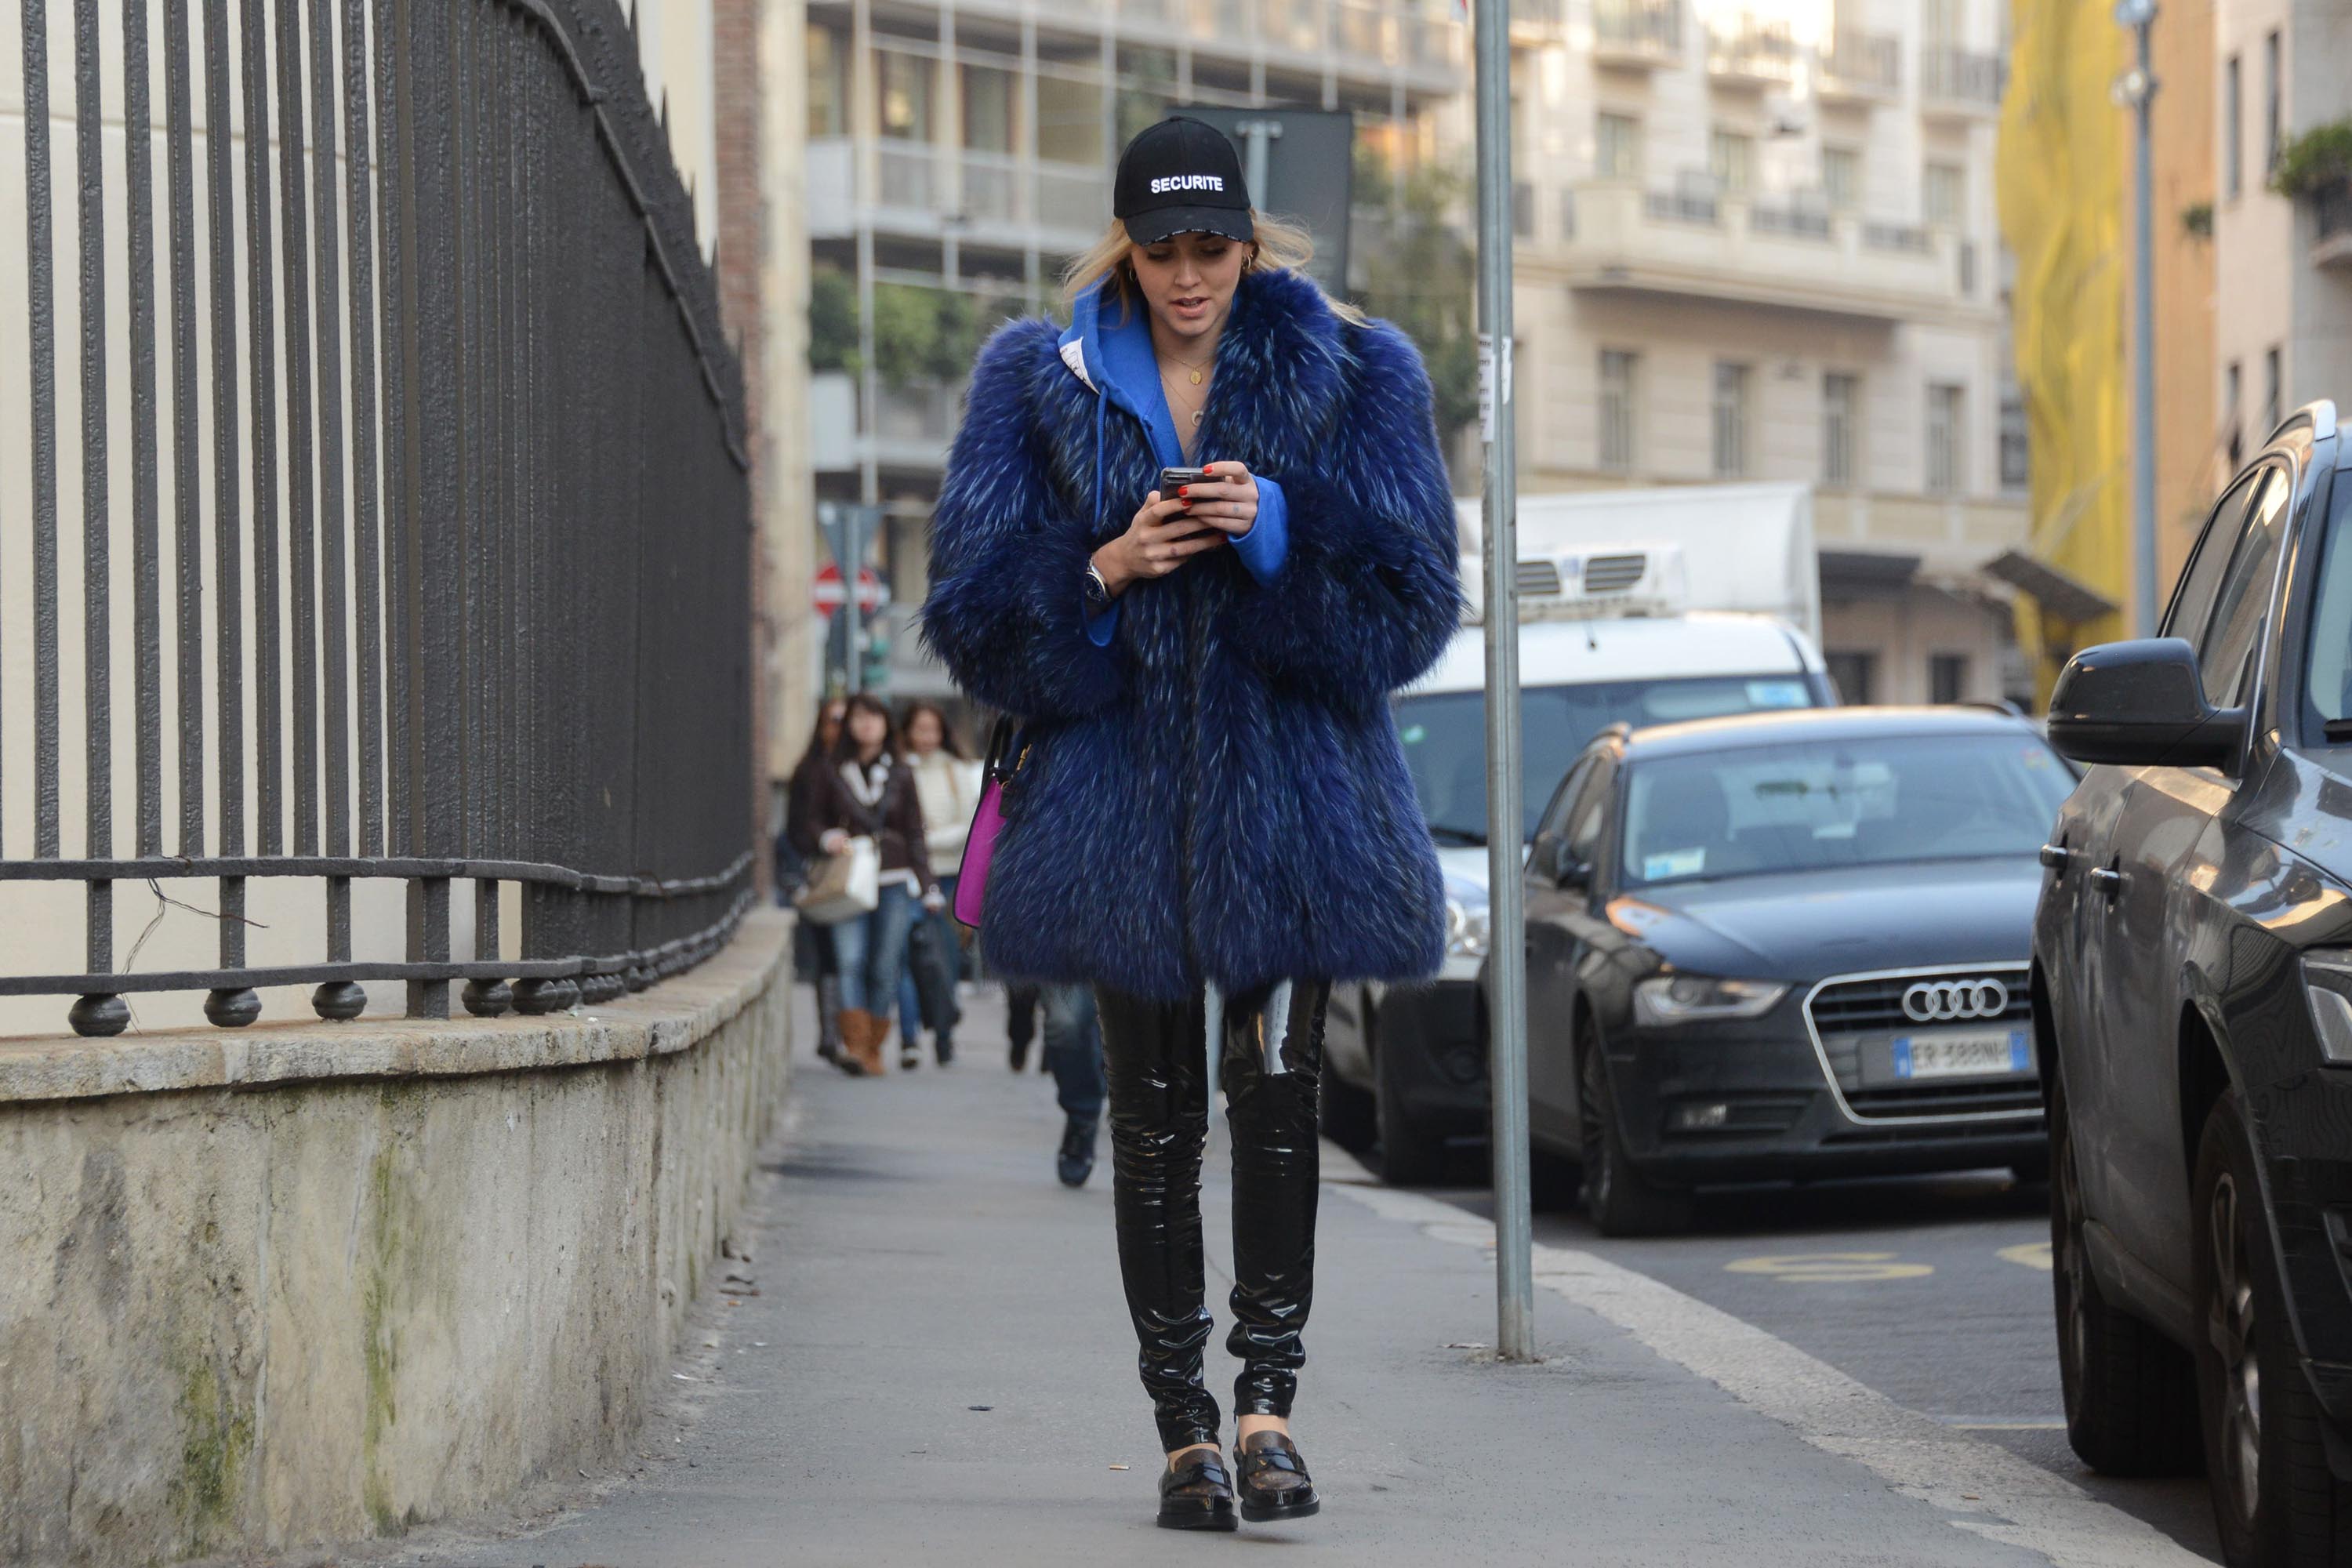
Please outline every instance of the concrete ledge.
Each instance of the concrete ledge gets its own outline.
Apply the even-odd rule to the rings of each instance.
[[[788,921],[762,910],[710,962],[643,994],[554,1018],[310,1025],[0,1045],[0,1557],[15,1563],[109,1563],[289,1548],[397,1531],[413,1522],[480,1509],[535,1481],[622,1454],[674,1349],[683,1316],[734,1221],[745,1178],[784,1091],[788,1065]]]

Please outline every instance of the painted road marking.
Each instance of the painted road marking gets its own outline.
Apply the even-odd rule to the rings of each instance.
[[[1629,1332],[1664,1359],[1707,1379],[1822,1450],[1863,1464],[1896,1490],[1953,1514],[1957,1527],[2046,1556],[2056,1568],[2210,1568],[2207,1563],[2140,1520],[2091,1498],[2074,1484],[1987,1439],[1953,1429],[1895,1402],[1769,1332],[1650,1278],[1587,1252],[1538,1243],[1531,1251],[1535,1283]],[[1336,1190],[1388,1217],[1418,1226],[1435,1237],[1493,1249],[1492,1226],[1466,1222],[1464,1211],[1414,1192],[1335,1184]]]
[[[1792,1283],[1842,1283],[1922,1278],[1935,1272],[1931,1265],[1896,1261],[1896,1255],[1890,1252],[1832,1252],[1757,1257],[1740,1259],[1725,1265],[1726,1271],[1762,1275]]]
[[[2047,1272],[2053,1268],[2053,1245],[2047,1241],[2017,1245],[1999,1249],[1996,1256],[2003,1259],[2027,1268]]]

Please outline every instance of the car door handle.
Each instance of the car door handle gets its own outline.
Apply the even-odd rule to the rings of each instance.
[[[2119,869],[2110,867],[2093,868],[2088,874],[2088,879],[2093,888],[2111,900],[2122,889],[2123,877]]]
[[[2063,843],[2053,844],[2046,843],[2039,847],[2039,859],[2043,868],[2063,874],[2072,861],[2070,853]]]

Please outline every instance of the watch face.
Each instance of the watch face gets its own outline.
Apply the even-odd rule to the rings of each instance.
[[[1107,608],[1111,601],[1105,585],[1099,577],[1089,572],[1084,578],[1084,602],[1089,613],[1096,613]]]

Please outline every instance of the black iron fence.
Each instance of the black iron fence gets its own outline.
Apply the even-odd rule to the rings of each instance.
[[[409,1016],[446,1016],[453,981],[473,1013],[546,1012],[650,985],[722,944],[750,900],[750,536],[739,368],[721,340],[715,288],[622,11],[600,0],[21,0],[25,226],[1,263],[0,314],[23,309],[23,401],[0,400],[0,621],[29,625],[29,669],[0,667],[0,886],[76,881],[87,888],[84,972],[32,973],[0,957],[0,994],[72,994],[71,1026],[99,1036],[125,1027],[128,993],[203,990],[215,1024],[251,1023],[260,985],[311,984],[320,1016],[356,1016],[367,980],[404,981]],[[132,973],[117,922],[117,887],[152,882],[217,915],[217,967]],[[285,877],[315,888],[316,962],[247,963],[248,881]],[[405,933],[399,953],[353,957],[352,885],[372,878],[404,884]],[[452,893],[472,901],[472,952],[452,953]],[[520,886],[520,942],[501,942],[500,884]]]

